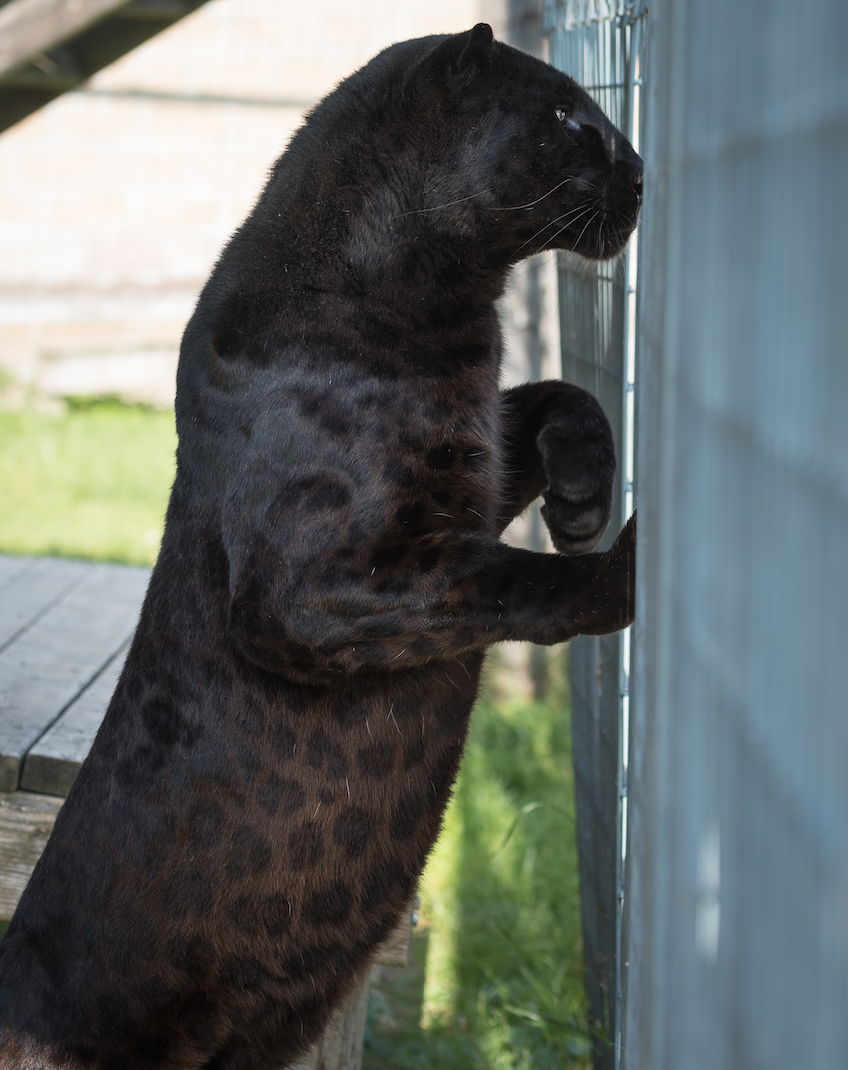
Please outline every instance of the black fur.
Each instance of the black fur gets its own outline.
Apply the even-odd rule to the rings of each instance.
[[[289,1062],[318,1035],[331,1009],[360,976],[409,901],[439,826],[460,759],[485,649],[505,638],[547,643],[616,630],[632,620],[635,529],[631,523],[607,554],[590,553],[609,519],[614,456],[610,429],[595,399],[569,384],[550,382],[498,391],[500,337],[495,305],[511,264],[544,248],[568,248],[594,259],[618,254],[635,226],[641,195],[641,162],[572,79],[498,42],[482,24],[465,34],[406,42],[385,51],[319,104],[277,163],[260,201],[223,252],[185,332],[177,380],[178,466],[162,548],[128,661],[107,716],[0,948],[0,1066],[91,1068],[262,1068]],[[498,541],[505,524],[541,494],[558,555],[531,554]]]

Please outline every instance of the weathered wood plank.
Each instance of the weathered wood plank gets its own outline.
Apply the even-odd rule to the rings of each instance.
[[[25,556],[16,556],[0,554],[0,596],[2,596],[2,586],[14,575],[31,562],[32,558]]]
[[[90,748],[115,689],[129,648],[125,646],[40,739],[33,744],[26,755],[21,776],[21,788],[27,791],[60,796],[68,794],[79,769]]]
[[[63,800],[56,798],[17,791],[0,795],[0,918],[10,918],[37,862],[43,850]]]
[[[18,558],[22,565],[9,576],[0,588],[0,650],[4,649],[22,629],[30,625],[39,614],[45,610],[95,567],[91,563],[53,558]],[[16,560],[7,558],[1,560]]]
[[[65,0],[12,0],[0,10],[0,75],[16,67],[35,56],[56,47],[86,27],[124,4],[128,0],[74,0],[73,4]]]
[[[9,791],[17,787],[24,754],[92,680],[132,635],[149,577],[147,569],[100,565],[95,567],[0,655],[0,791]]]

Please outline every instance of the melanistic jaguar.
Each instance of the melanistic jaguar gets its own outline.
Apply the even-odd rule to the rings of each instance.
[[[177,378],[178,463],[164,538],[128,661],[99,734],[0,947],[0,1066],[28,1068],[271,1068],[290,1062],[318,1035],[331,1010],[356,982],[413,895],[457,774],[485,650],[503,639],[549,644],[619,629],[632,621],[636,529],[631,521],[607,553],[591,553],[608,521],[615,459],[609,424],[591,395],[559,381],[499,390],[500,330],[495,306],[512,264],[543,249],[570,249],[592,260],[620,254],[638,221],[643,166],[629,144],[571,78],[500,42],[482,24],[463,34],[410,41],[388,48],[319,103],[278,161],[255,208],[221,254],[185,332]],[[506,524],[540,495],[557,554],[524,552],[498,540]]]

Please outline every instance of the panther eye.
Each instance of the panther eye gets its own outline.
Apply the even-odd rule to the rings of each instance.
[[[566,109],[561,107],[555,109],[555,114],[557,119],[561,122],[565,121],[568,117],[568,113]]]

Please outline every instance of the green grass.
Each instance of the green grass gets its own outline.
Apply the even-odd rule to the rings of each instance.
[[[159,412],[111,401],[79,401],[70,403],[66,415],[56,416],[28,410],[0,412],[0,551],[8,553],[63,556],[151,565],[157,555],[170,485],[173,479],[176,441],[173,412]]]
[[[441,839],[422,881],[422,920],[429,928],[415,942],[419,957],[426,957],[426,974],[418,1005],[384,981],[372,996],[364,1070],[420,1070],[440,1068],[520,1070],[588,1067],[590,1046],[583,979],[569,718],[562,654],[554,667],[560,669],[546,704],[500,695],[488,686],[475,711],[470,744]]]

